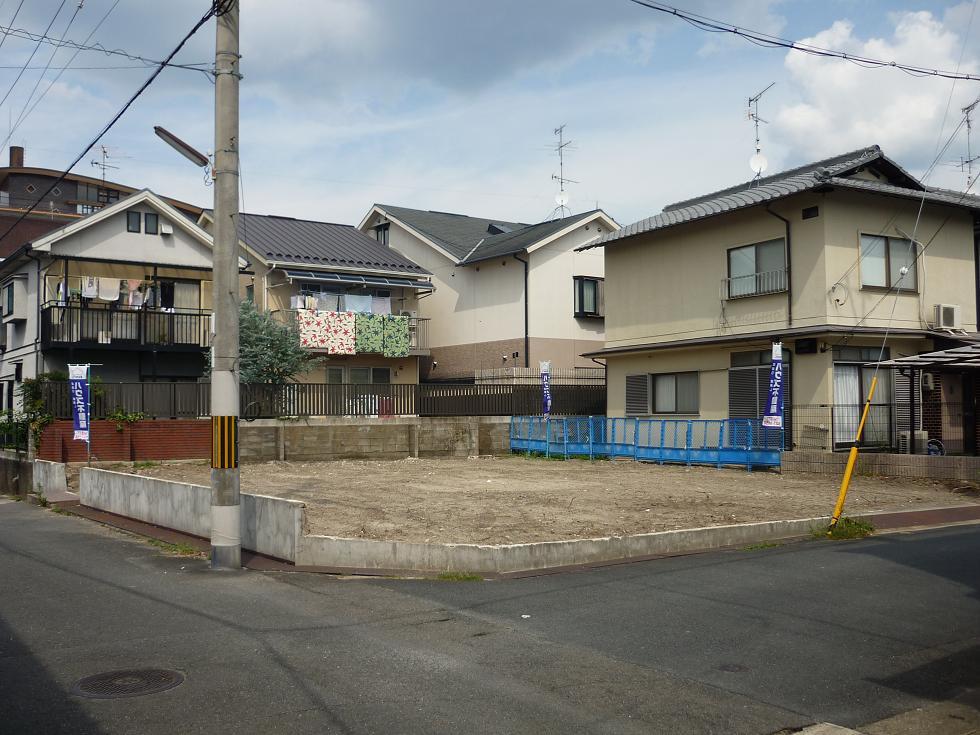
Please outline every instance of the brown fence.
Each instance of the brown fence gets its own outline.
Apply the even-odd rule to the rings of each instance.
[[[539,414],[542,409],[541,387],[518,385],[429,384],[339,384],[292,383],[288,384],[250,384],[241,386],[241,415],[247,419],[293,416],[383,416],[406,415],[433,416],[494,416]],[[206,383],[106,383],[92,386],[92,418],[99,419],[120,410],[130,413],[141,413],[148,418],[192,418],[209,416],[210,407],[210,385]],[[606,386],[584,385],[552,386],[552,414],[557,415],[605,415]],[[51,382],[43,385],[44,397],[48,412],[60,419],[71,418],[68,384]]]

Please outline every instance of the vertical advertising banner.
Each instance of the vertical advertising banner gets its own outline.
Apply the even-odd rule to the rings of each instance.
[[[550,369],[551,365],[550,361],[542,361],[540,364],[540,370],[542,387],[543,407],[543,414],[546,416],[550,415],[552,400],[550,384]]]
[[[783,428],[783,397],[784,381],[781,343],[772,343],[772,359],[768,395],[765,413],[762,420],[763,427],[772,428]]]
[[[69,390],[72,409],[74,432],[73,439],[78,440],[89,441],[89,383],[88,379],[89,365],[69,365]]]

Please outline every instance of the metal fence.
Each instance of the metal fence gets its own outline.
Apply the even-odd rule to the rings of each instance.
[[[0,448],[23,452],[27,452],[30,432],[29,426],[26,421],[14,421],[5,418],[0,424]]]
[[[712,465],[720,467],[728,465],[743,466],[747,468],[779,466],[784,439],[782,430],[763,428],[759,419],[691,420],[590,417],[554,418],[539,416],[513,416],[510,428],[510,445],[513,452],[539,452],[547,456],[602,458],[621,457],[650,462]]]
[[[481,416],[530,414],[540,410],[542,398],[540,386],[451,384],[346,384],[290,383],[286,384],[247,384],[241,386],[241,414],[245,419],[326,416]],[[92,418],[99,419],[120,410],[130,413],[141,413],[147,418],[192,418],[208,416],[210,411],[210,385],[206,383],[145,383],[105,383],[92,386]],[[605,413],[606,386],[564,385],[552,387],[552,412],[556,415],[588,415]],[[48,411],[58,419],[71,419],[68,383],[51,381],[42,386],[44,400]]]
[[[509,383],[541,386],[541,379],[540,370],[534,368],[516,367],[506,367],[504,368],[488,368],[480,369],[475,372],[475,383],[480,384],[505,384]],[[553,368],[550,373],[550,385],[606,385],[606,370],[600,367],[594,368]]]

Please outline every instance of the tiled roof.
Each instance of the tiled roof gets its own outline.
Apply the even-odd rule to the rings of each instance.
[[[512,230],[527,227],[527,224],[437,211],[420,210],[380,204],[377,207],[430,239],[449,253],[461,260],[469,254],[480,240],[490,237],[496,231]]]
[[[402,255],[365,234],[353,226],[267,215],[243,214],[239,218],[238,234],[241,241],[268,261],[293,264],[360,269],[393,273],[427,274],[426,270]]]
[[[597,242],[581,248],[601,247],[621,239],[758,205],[817,188],[831,186],[917,199],[922,197],[931,202],[980,209],[980,197],[947,190],[927,188],[883,154],[877,145],[812,163],[706,195],[668,205],[660,214],[636,222],[606,236]],[[871,164],[901,185],[848,177]]]

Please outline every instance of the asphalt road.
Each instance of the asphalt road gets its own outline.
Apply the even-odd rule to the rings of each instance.
[[[177,558],[87,521],[0,499],[0,732],[5,733],[546,733],[705,733],[762,735],[823,720],[854,727],[980,686],[980,526],[883,536],[859,542],[811,542],[766,549],[714,553],[612,567],[587,572],[485,583],[394,580],[342,580],[322,575],[208,571],[204,561]],[[147,667],[173,668],[186,674],[185,683],[164,693],[126,699],[88,700],[67,693],[76,679],[105,671]]]

